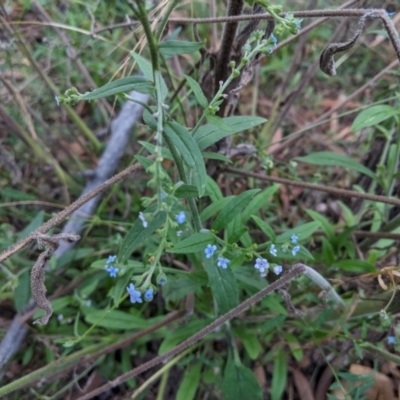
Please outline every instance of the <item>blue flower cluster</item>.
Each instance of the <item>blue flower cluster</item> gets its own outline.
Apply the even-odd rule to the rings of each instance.
[[[143,301],[141,297],[142,293],[138,290],[136,289],[134,284],[130,282],[130,284],[126,289],[129,295],[130,295],[130,299],[131,303],[135,304],[136,303],[142,303]],[[145,301],[149,302],[149,301],[153,300],[154,296],[154,291],[152,287],[149,287],[145,292],[143,296]]]
[[[396,338],[393,336],[388,336],[387,339],[388,344],[391,345],[395,344],[396,342]]]
[[[119,273],[119,268],[111,264],[114,263],[117,257],[116,255],[112,255],[114,256],[109,256],[106,262],[105,268],[108,273],[109,273],[110,277],[114,277],[113,278],[117,277],[118,271]]]
[[[260,273],[260,277],[266,277],[267,273],[270,268],[270,265],[266,259],[261,258],[257,258],[254,266]],[[301,246],[297,245],[299,238],[298,234],[292,234],[290,237],[290,242],[294,245],[291,250],[292,255],[295,256],[300,251],[300,247]],[[205,255],[207,259],[212,258],[217,249],[217,246],[212,244],[208,244],[204,250]],[[230,260],[219,255],[217,259],[217,266],[223,269],[227,269]],[[276,258],[278,254],[278,250],[275,244],[271,244],[269,247],[269,253]],[[273,271],[276,275],[280,275],[284,268],[280,265],[271,266]],[[286,251],[290,245],[284,245],[281,249],[284,254]]]

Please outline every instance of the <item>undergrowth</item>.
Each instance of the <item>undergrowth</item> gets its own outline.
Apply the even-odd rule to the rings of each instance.
[[[226,8],[218,2],[184,4],[174,0],[153,4],[139,0],[131,2],[20,2],[0,5],[3,55],[0,66],[2,139],[0,143],[0,232],[0,298],[3,339],[0,344],[1,396],[12,398],[100,398],[221,399],[304,398],[304,387],[315,399],[368,398],[371,388],[388,397],[389,383],[379,386],[378,377],[390,367],[394,382],[398,374],[397,280],[400,276],[397,247],[399,236],[398,167],[400,148],[397,82],[400,47],[393,9],[359,8],[356,0],[334,10],[310,1],[309,11],[299,11],[299,4],[274,5],[266,1],[229,1]]]

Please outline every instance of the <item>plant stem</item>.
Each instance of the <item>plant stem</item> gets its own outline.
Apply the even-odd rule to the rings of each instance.
[[[172,0],[169,5],[168,8],[162,13],[164,14],[159,26],[159,27],[155,36],[156,43],[159,43],[162,34],[168,21],[170,15],[173,10],[177,4],[179,0]]]

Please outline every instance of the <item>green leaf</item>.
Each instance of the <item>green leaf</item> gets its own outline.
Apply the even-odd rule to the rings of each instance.
[[[204,232],[196,233],[185,239],[179,243],[173,248],[167,250],[167,252],[174,253],[185,254],[194,253],[200,251],[204,252],[205,249],[208,244],[213,244],[215,241],[215,237],[210,231]]]
[[[114,95],[121,93],[127,93],[134,90],[141,93],[149,93],[154,92],[155,88],[153,82],[141,76],[128,76],[130,77],[125,77],[106,84],[99,88],[86,93],[79,96],[80,100],[92,100],[106,97]]]
[[[170,40],[159,44],[159,49],[161,53],[164,57],[168,57],[181,54],[188,54],[200,50],[204,46],[204,42],[196,42],[184,41]]]
[[[153,71],[151,63],[144,58],[140,55],[134,52],[131,52],[132,57],[134,58],[138,65],[140,69],[143,73],[146,79],[152,82],[154,78],[153,75]],[[153,87],[159,85],[160,89],[160,94],[162,103],[164,101],[168,92],[168,89],[159,71],[156,71],[155,77],[157,81],[153,83]]]
[[[200,380],[200,373],[202,365],[198,363],[186,369],[186,370],[176,395],[176,400],[194,400]]]
[[[351,131],[356,131],[367,127],[376,125],[391,117],[398,115],[398,111],[392,107],[387,105],[375,105],[364,110],[360,112],[354,121],[351,127]]]
[[[271,392],[271,400],[280,400],[284,391],[286,387],[287,377],[287,367],[286,354],[281,348],[278,352],[277,356],[274,361],[273,371],[272,375]]]
[[[205,167],[204,160],[198,146],[197,145],[193,138],[185,128],[174,122],[169,122],[164,127],[164,132],[175,146],[182,156],[187,165],[193,169],[192,171],[197,177],[199,182],[198,189],[200,196],[203,196],[205,191],[207,174]]]
[[[149,151],[150,154],[155,154],[155,148],[156,146],[152,144],[145,141],[138,141],[138,143],[142,145],[145,149]],[[171,154],[170,150],[165,147],[161,147],[161,153],[162,157],[171,160],[173,160],[172,154]]]
[[[136,247],[156,231],[160,227],[165,223],[167,216],[166,212],[162,211],[155,215],[151,221],[149,221],[147,228],[144,228],[142,222],[139,218],[137,219],[121,244],[118,256],[118,261],[121,262],[125,261]]]
[[[334,230],[332,225],[325,217],[318,213],[312,210],[307,209],[306,211],[310,216],[310,217],[316,221],[320,222],[322,229],[327,236],[330,241],[333,242],[335,241],[335,235]]]
[[[207,176],[206,181],[206,195],[210,197],[213,203],[214,202],[224,198],[224,197],[220,189],[218,184],[209,176]]]
[[[31,296],[30,279],[30,274],[28,270],[25,270],[19,277],[18,285],[14,291],[14,302],[16,310],[19,312],[27,305]]]
[[[229,197],[218,199],[220,200],[216,200],[202,211],[200,215],[201,222],[203,222],[207,220],[212,217],[215,213],[221,210],[234,196],[227,196]]]
[[[304,224],[292,229],[290,229],[281,234],[277,237],[276,238],[276,243],[283,243],[289,240],[292,235],[295,234],[298,236],[300,241],[301,241],[307,238],[313,234],[314,232],[320,228],[321,224],[319,221],[312,221],[314,222],[306,223]]]
[[[234,331],[241,340],[251,360],[256,360],[260,354],[262,350],[262,347],[256,335],[248,330],[244,329],[238,329]]]
[[[237,366],[231,356],[229,356],[226,365],[222,385],[222,395],[223,400],[243,400],[247,399],[256,400],[263,400],[262,390],[257,381],[253,372],[248,368],[241,364]]]
[[[360,163],[347,156],[339,154],[332,152],[317,152],[303,157],[296,157],[295,160],[298,161],[314,165],[325,166],[338,166],[342,167],[362,173],[370,177],[375,180],[379,179],[372,171]]]
[[[365,273],[376,272],[377,270],[375,266],[365,261],[361,260],[344,260],[336,262],[332,265],[332,266],[348,272],[360,274],[361,273]]]
[[[202,152],[203,158],[212,159],[218,160],[223,162],[232,163],[232,162],[229,158],[222,154],[213,152]]]
[[[224,119],[215,115],[211,114],[207,114],[206,117],[207,121],[218,128],[228,132],[233,132],[233,130],[225,121],[224,123]]]
[[[24,239],[26,237],[32,232],[38,228],[43,224],[44,216],[44,211],[41,211],[37,213],[37,214],[31,222],[20,232],[19,233],[17,237],[17,241]]]
[[[280,184],[273,184],[254,197],[242,212],[242,224],[246,223],[252,215],[257,213],[261,207],[270,205],[269,201],[270,197],[274,195],[278,188],[279,188]]]
[[[259,227],[273,243],[276,239],[276,236],[273,230],[270,225],[257,216],[253,215],[251,217],[256,223]]]
[[[160,355],[165,353],[176,345],[198,332],[212,321],[205,319],[194,318],[183,326],[178,327],[177,329],[171,330],[166,331],[165,338],[162,342],[159,348],[158,352]]]
[[[147,170],[152,164],[153,166],[154,161],[147,158],[139,155],[134,155],[135,159],[142,165],[145,170]]]
[[[217,266],[216,261],[212,258],[207,259],[203,251],[202,258],[207,273],[209,282],[213,296],[215,302],[221,315],[226,313],[238,305],[238,286],[233,272],[231,268],[223,269]]]
[[[87,307],[82,307],[83,313],[84,311],[86,321],[91,324],[95,324],[102,327],[114,330],[122,330],[143,329],[147,327],[150,321],[136,316],[135,315],[117,310],[113,310],[109,312],[101,310],[97,310]]]
[[[194,94],[200,106],[204,109],[208,107],[208,102],[200,86],[197,81],[196,81],[192,78],[190,76],[184,75],[185,78],[190,87]]]
[[[230,117],[223,118],[224,123],[232,129],[230,132],[222,130],[216,126],[212,124],[207,124],[202,126],[197,130],[193,136],[199,147],[201,151],[202,150],[208,147],[212,144],[227,136],[249,129],[253,128],[258,125],[265,123],[267,120],[263,118],[259,117],[247,116],[234,116]]]
[[[217,217],[212,226],[212,229],[218,232],[228,225],[232,219],[238,215],[248,203],[250,199],[254,194],[260,192],[260,188],[246,191],[235,197],[226,204]]]
[[[176,189],[174,193],[177,198],[194,198],[199,197],[199,193],[197,187],[193,185],[182,184],[178,189]]]
[[[298,338],[294,335],[290,333],[283,331],[282,333],[288,343],[289,347],[294,358],[298,361],[302,360],[303,356],[303,352],[302,347],[299,342]]]
[[[231,244],[235,243],[240,240],[241,237],[247,232],[248,232],[248,228],[246,227],[242,227],[237,230],[234,231],[229,237],[228,243]]]

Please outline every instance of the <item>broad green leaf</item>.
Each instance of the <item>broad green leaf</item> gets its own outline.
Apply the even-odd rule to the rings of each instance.
[[[376,125],[391,117],[398,115],[398,111],[392,107],[387,105],[375,105],[364,110],[360,112],[354,121],[351,127],[351,131],[356,131],[367,127]]]
[[[234,196],[228,196],[228,197],[217,200],[212,203],[201,212],[200,217],[202,223],[212,217],[215,213],[221,210]]]
[[[224,131],[229,132],[233,132],[233,129],[225,122],[223,118],[217,116],[212,114],[207,114],[206,117],[209,123]]]
[[[263,118],[259,117],[245,116],[234,116],[230,117],[223,118],[224,123],[233,130],[230,132],[222,130],[214,125],[212,124],[207,124],[202,126],[197,130],[193,136],[199,147],[201,151],[202,150],[208,147],[212,144],[227,136],[249,129],[253,128],[258,125],[265,123],[267,120]]]
[[[200,379],[200,375],[202,364],[198,363],[192,366],[185,370],[184,376],[182,380],[176,395],[176,400],[194,400],[199,385]]]
[[[276,236],[273,230],[270,225],[257,216],[253,215],[251,217],[256,223],[259,227],[273,243],[274,242],[276,241]]]
[[[196,42],[184,41],[170,40],[159,44],[159,49],[162,55],[166,57],[182,54],[188,54],[200,50],[204,46],[204,42]]]
[[[252,370],[246,367],[241,364],[237,365],[231,356],[229,356],[226,365],[222,385],[222,396],[223,400],[262,400],[263,398],[262,390],[258,383]]]
[[[202,152],[203,157],[207,159],[213,159],[218,160],[223,162],[232,163],[232,162],[229,158],[222,154],[213,152]]]
[[[209,176],[207,176],[206,181],[206,195],[210,197],[213,203],[214,202],[224,198],[224,197],[217,183]]]
[[[141,76],[128,76],[130,77],[125,77],[106,84],[99,88],[86,93],[79,96],[81,100],[92,100],[106,97],[114,95],[121,93],[127,93],[134,90],[141,93],[149,93],[154,92],[155,88],[153,82]]]
[[[303,352],[302,347],[299,342],[298,338],[294,335],[288,332],[284,331],[282,333],[288,343],[289,347],[294,358],[298,361],[302,360],[303,356]]]
[[[118,262],[124,262],[128,258],[134,249],[146,239],[150,236],[160,227],[165,223],[167,216],[166,212],[161,211],[156,215],[154,216],[152,220],[148,222],[147,228],[143,228],[143,222],[138,218],[133,225],[131,229],[126,236],[121,245],[118,256]]]
[[[208,104],[208,101],[203,92],[200,86],[197,81],[196,81],[192,78],[190,76],[184,75],[184,76],[186,80],[193,92],[199,104],[203,109],[207,108]]]
[[[178,279],[168,279],[167,283],[163,286],[162,291],[163,299],[167,302],[171,301],[175,302],[180,300],[190,293],[194,293],[196,290],[201,288],[202,284],[193,280],[193,279],[186,277],[182,277]]]
[[[37,196],[14,189],[10,187],[3,187],[0,193],[2,199],[12,199],[21,201],[26,200],[35,200]]]
[[[193,173],[197,176],[199,184],[198,189],[200,196],[203,196],[205,191],[207,173],[205,167],[204,160],[198,146],[197,145],[193,138],[185,128],[174,122],[169,122],[164,127],[164,133],[178,150],[189,167],[193,169]]]
[[[333,264],[332,266],[348,272],[360,274],[361,273],[365,273],[376,272],[377,270],[375,266],[365,261],[361,260],[341,260],[343,261],[338,261]]]
[[[139,155],[134,155],[135,159],[140,163],[145,170],[147,170],[150,166],[154,164],[154,161],[147,158]]]
[[[295,160],[298,161],[314,165],[325,166],[338,166],[342,167],[362,173],[376,180],[378,179],[376,175],[369,169],[360,163],[347,156],[339,154],[332,152],[316,152],[309,155],[302,157],[296,157]]]
[[[19,275],[18,285],[14,291],[14,303],[17,311],[20,312],[28,303],[31,296],[30,279],[30,274],[28,270]]]
[[[259,192],[260,188],[246,191],[235,197],[226,204],[217,217],[212,226],[212,229],[218,232],[228,225],[230,221],[238,215],[248,203],[253,195]]]
[[[290,238],[294,233],[298,236],[300,241],[301,241],[307,238],[313,234],[314,232],[320,228],[321,224],[319,221],[312,221],[314,222],[306,223],[295,228],[291,229],[288,230],[276,237],[276,243],[283,243],[290,240]]]
[[[262,347],[256,335],[248,330],[244,329],[238,329],[234,331],[241,340],[251,360],[256,360],[260,354],[262,350]]]
[[[287,379],[287,364],[286,355],[283,349],[279,349],[279,350],[275,359],[273,368],[271,388],[271,400],[278,400],[282,399],[282,395],[286,387]]]
[[[205,249],[208,244],[213,244],[215,241],[215,236],[211,232],[207,231],[208,232],[202,232],[196,233],[185,239],[179,243],[173,248],[167,250],[167,252],[174,253],[184,254],[193,253],[200,251],[204,252]]]
[[[182,184],[175,192],[174,192],[176,197],[179,198],[194,198],[199,197],[199,193],[197,187],[193,185]]]
[[[120,303],[122,296],[127,293],[126,289],[131,279],[131,273],[126,273],[121,277],[119,277],[114,287],[113,294],[113,298],[114,304],[118,307]]]
[[[37,214],[31,222],[20,232],[19,233],[17,237],[17,241],[21,240],[26,237],[32,232],[38,228],[43,224],[44,216],[44,211],[41,211],[37,213]]]
[[[229,235],[229,240],[227,241],[231,244],[235,243],[240,240],[241,237],[247,232],[248,232],[248,228],[246,227],[241,227],[233,232],[233,233]]]
[[[159,355],[163,354],[174,347],[176,345],[198,332],[212,321],[205,319],[194,318],[190,321],[184,325],[177,328],[173,330],[168,330],[168,334],[165,335],[165,338],[162,342],[158,350]]]
[[[242,224],[246,223],[252,215],[257,213],[261,207],[271,204],[268,202],[271,196],[276,192],[280,185],[278,184],[273,184],[255,196],[254,197],[242,212]]]
[[[238,305],[238,286],[233,271],[229,266],[225,269],[218,267],[215,259],[211,258],[207,259],[203,251],[202,257],[205,269],[207,273],[209,282],[213,296],[215,302],[221,315],[226,313]]]
[[[150,154],[155,154],[155,148],[156,146],[148,142],[144,141],[138,141],[138,143],[142,145],[145,149],[149,151]],[[161,147],[161,153],[162,157],[171,160],[173,160],[172,154],[171,154],[170,150],[164,147]]]
[[[333,227],[331,223],[322,215],[312,210],[308,209],[306,211],[310,216],[310,217],[316,221],[320,222],[322,229],[327,236],[330,241],[333,242],[335,241],[335,236]]]
[[[153,84],[160,94],[162,103],[164,101],[168,93],[168,89],[159,71],[156,71],[156,82],[152,81],[154,80],[153,71],[151,63],[144,58],[140,55],[134,52],[131,52],[132,57],[134,58],[143,74],[147,80],[154,82]],[[157,85],[159,85],[159,89],[157,89]]]
[[[122,330],[143,329],[147,327],[150,321],[136,316],[132,314],[117,310],[113,310],[109,312],[102,310],[97,310],[87,307],[82,307],[82,311],[84,312],[86,321],[91,324],[95,324],[102,327],[114,330]]]

